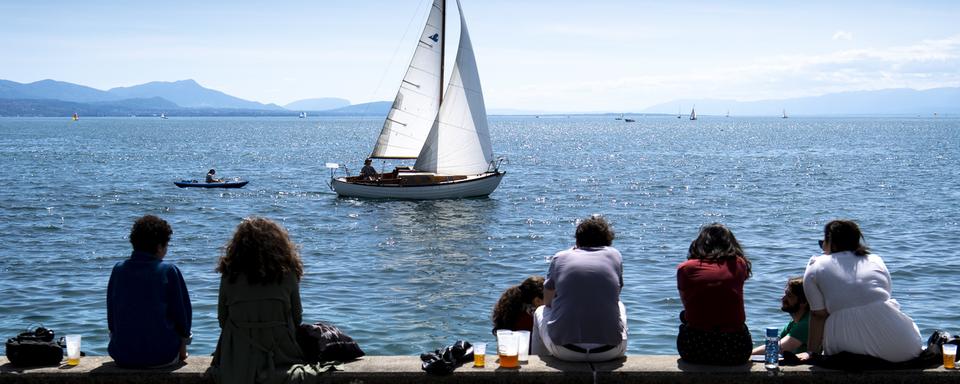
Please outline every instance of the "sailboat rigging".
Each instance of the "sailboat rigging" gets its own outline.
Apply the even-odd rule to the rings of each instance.
[[[494,159],[489,133],[486,111],[476,62],[460,1],[456,1],[460,19],[460,39],[453,69],[445,91],[443,87],[446,6],[444,0],[434,0],[412,58],[370,157],[372,159],[416,159],[414,166],[397,166],[392,172],[357,176],[332,177],[330,186],[340,196],[371,198],[415,199],[437,199],[487,196],[499,186],[505,172],[498,170],[502,159]],[[335,169],[340,164],[327,164],[328,168]]]

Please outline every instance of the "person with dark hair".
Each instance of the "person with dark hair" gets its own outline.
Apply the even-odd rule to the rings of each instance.
[[[168,366],[185,360],[187,356],[186,345],[191,341],[192,306],[183,276],[176,266],[163,260],[167,253],[168,244],[173,231],[166,221],[156,216],[146,215],[135,221],[129,236],[133,251],[129,259],[117,263],[112,270],[107,289],[107,317],[110,336],[108,352],[118,366],[140,368]]]
[[[824,237],[820,244],[823,254],[810,259],[804,275],[804,290],[810,306],[811,313],[807,353],[797,356],[804,360],[821,354],[832,355],[843,352],[873,357],[892,363],[904,362],[916,358],[922,350],[921,338],[918,328],[912,319],[901,311],[898,302],[891,297],[892,289],[891,276],[884,262],[878,255],[871,253],[865,244],[859,227],[855,222],[847,220],[833,220],[824,226]]]
[[[303,273],[303,265],[296,246],[282,227],[269,219],[261,218],[249,218],[242,221],[225,247],[216,269],[221,275],[217,309],[221,334],[211,363],[215,368],[214,379],[222,383],[241,383],[299,381],[317,372],[306,365],[300,348],[296,341],[296,329],[303,319],[299,286]],[[278,377],[282,372],[286,370],[286,377]]]
[[[519,285],[513,286],[504,291],[494,308],[492,313],[493,333],[496,334],[496,330],[503,329],[515,331],[522,330],[531,331],[533,324],[533,313],[538,306],[543,305],[543,294],[544,278],[539,276],[530,276]]]
[[[751,275],[751,264],[732,232],[720,223],[713,223],[702,227],[697,238],[690,245],[686,261],[677,266],[677,286],[684,309],[680,314],[680,325],[677,340],[677,348],[682,360],[692,363],[720,365],[737,365],[747,363],[752,349],[752,339],[746,324],[743,294],[744,283]]]
[[[788,281],[784,290],[784,294],[781,299],[781,310],[790,314],[791,318],[790,322],[782,328],[779,334],[779,343],[780,351],[791,352],[795,354],[805,352],[807,349],[808,331],[810,314],[809,307],[803,288],[803,277],[792,277]],[[757,355],[761,355],[765,354],[765,345],[760,345],[753,349],[752,354]]]
[[[622,256],[612,245],[614,233],[607,221],[597,214],[578,223],[575,236],[576,244],[573,248],[558,252],[552,259],[544,285],[544,305],[536,308],[531,336],[531,354],[550,355],[565,361],[604,361],[624,357],[627,345],[627,327],[626,310],[620,299],[623,282]]]
[[[216,173],[215,169],[210,169],[207,174],[205,180],[206,183],[219,183],[223,182],[223,180],[215,177]]]
[[[377,176],[377,172],[375,168],[371,165],[372,161],[369,157],[364,161],[364,165],[360,172],[360,176],[365,180],[374,180]]]

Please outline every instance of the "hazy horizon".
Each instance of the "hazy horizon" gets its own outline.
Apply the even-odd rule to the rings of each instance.
[[[595,111],[640,111],[653,105],[680,99],[724,99],[744,101],[793,98],[841,92],[899,88],[925,89],[960,86],[960,27],[954,26],[960,3],[931,1],[902,4],[883,2],[776,4],[741,2],[719,4],[698,1],[669,4],[611,0],[586,3],[563,0],[549,3],[463,0],[464,10],[477,58],[488,109],[586,112]],[[199,84],[246,100],[283,105],[302,99],[338,97],[355,104],[392,99],[431,1],[372,1],[279,2],[268,4],[239,4],[216,1],[197,4],[176,0],[162,6],[94,1],[80,5],[62,0],[39,3],[0,3],[0,50],[5,56],[0,78],[26,83],[50,78],[104,90],[156,81],[196,80]],[[449,37],[452,42],[458,29],[454,24]]]

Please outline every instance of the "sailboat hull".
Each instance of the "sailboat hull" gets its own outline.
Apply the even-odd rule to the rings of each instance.
[[[505,172],[490,172],[482,174],[469,176],[463,179],[432,184],[405,185],[405,183],[386,183],[380,184],[373,182],[356,182],[344,177],[335,178],[331,180],[331,187],[339,196],[378,199],[400,199],[417,200],[450,199],[487,196],[499,186]]]

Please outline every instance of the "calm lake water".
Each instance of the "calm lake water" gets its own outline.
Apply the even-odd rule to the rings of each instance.
[[[145,214],[160,215],[175,228],[167,258],[183,270],[194,306],[194,354],[212,354],[219,332],[215,310],[219,277],[213,270],[221,249],[242,217],[261,215],[280,221],[301,246],[306,273],[301,286],[305,321],[329,321],[342,327],[371,355],[417,354],[461,339],[491,342],[489,312],[503,289],[532,274],[545,274],[548,256],[572,245],[575,220],[599,212],[613,223],[617,236],[614,245],[625,256],[623,300],[629,312],[629,354],[674,354],[680,304],[674,272],[702,223],[721,222],[731,227],[753,262],[754,274],[745,287],[748,324],[758,343],[764,327],[784,325],[788,317],[777,309],[786,277],[802,274],[808,258],[815,254],[823,225],[834,217],[859,220],[870,246],[883,257],[893,275],[894,296],[927,336],[934,328],[960,332],[955,300],[960,294],[960,246],[960,119],[882,118],[704,118],[694,122],[668,117],[638,117],[635,124],[604,118],[490,118],[495,153],[509,157],[504,182],[489,198],[442,201],[371,201],[337,198],[329,189],[325,161],[348,163],[355,172],[371,149],[383,122],[378,119],[214,118],[85,118],[73,124],[69,119],[0,118],[0,333],[7,338],[30,325],[42,324],[61,333],[82,333],[86,352],[106,355],[105,289],[112,265],[130,255],[127,236],[133,219]],[[177,189],[173,180],[202,178],[210,167],[225,177],[240,176],[252,182],[241,190]]]

